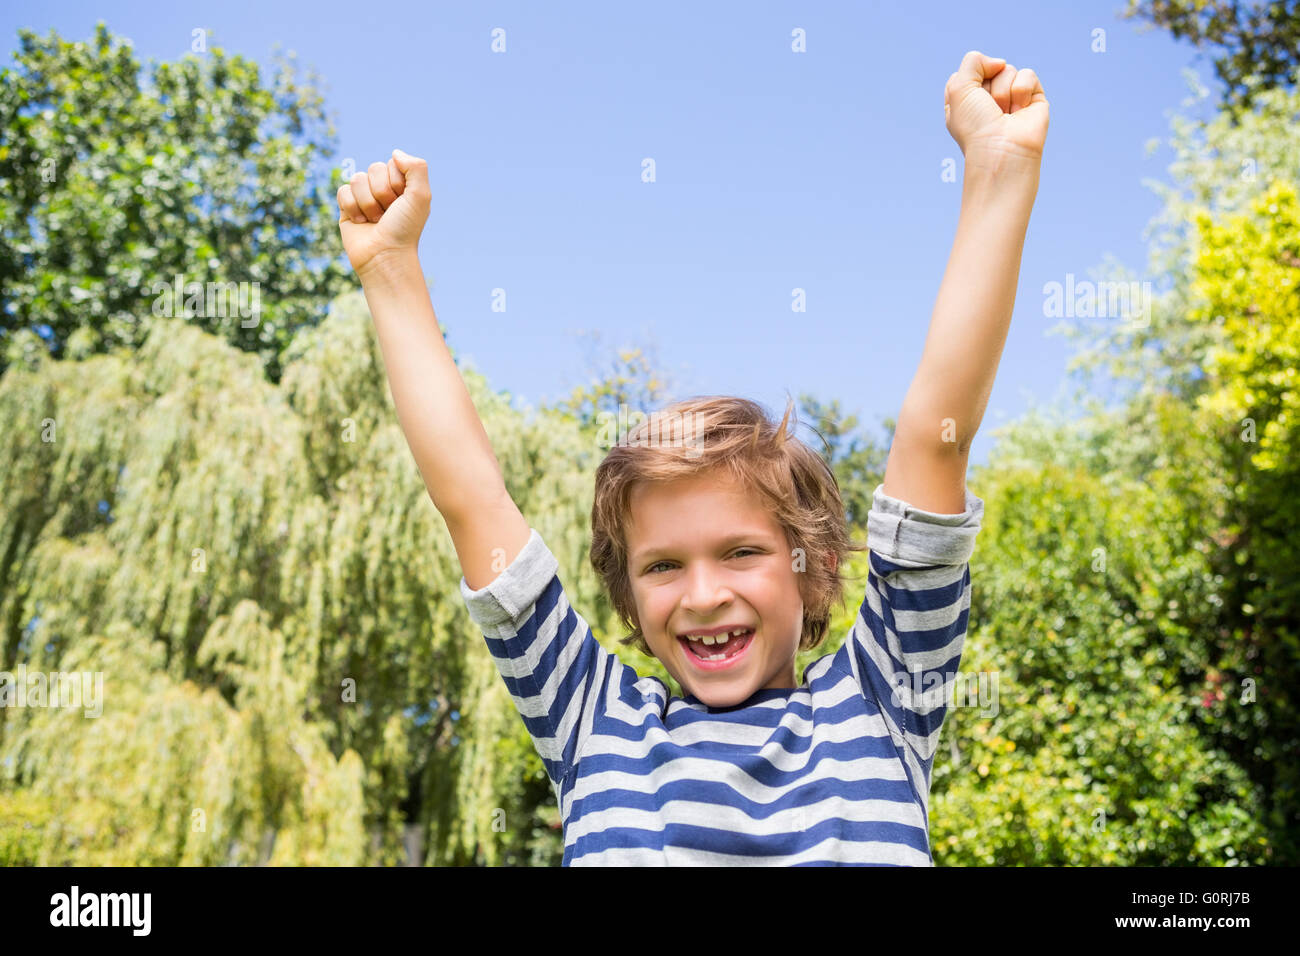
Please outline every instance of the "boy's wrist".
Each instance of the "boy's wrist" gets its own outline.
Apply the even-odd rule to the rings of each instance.
[[[982,188],[1023,188],[1029,185],[1036,188],[1041,170],[1041,156],[982,149],[971,149],[964,154],[964,177],[967,184]]]
[[[1039,163],[1015,157],[988,157],[980,155],[973,158],[968,155],[963,178],[963,205],[981,209],[998,208],[1010,206],[1027,212],[1035,200],[1039,183]]]
[[[357,275],[363,285],[384,285],[407,279],[412,275],[420,276],[423,282],[423,276],[416,247],[405,247],[379,253],[361,268],[357,270]]]

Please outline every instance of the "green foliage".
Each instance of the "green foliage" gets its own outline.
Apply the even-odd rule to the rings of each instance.
[[[280,385],[266,382],[256,358],[178,320],[160,321],[134,357],[121,353],[11,368],[0,380],[0,411],[12,425],[0,437],[0,456],[11,463],[0,478],[0,669],[103,671],[104,715],[44,708],[0,708],[0,790],[56,800],[61,812],[40,846],[41,863],[399,862],[404,825],[425,826],[425,861],[437,864],[558,862],[560,846],[552,792],[519,717],[459,595],[460,570],[449,537],[426,494],[394,413],[372,324],[358,293],[337,302],[329,320],[294,341]],[[548,409],[527,422],[471,370],[465,376],[517,502],[555,551],[571,598],[610,646],[617,634],[612,612],[586,559],[593,473],[602,450],[572,416]],[[207,826],[193,830],[196,808]]]
[[[1189,40],[1197,49],[1212,45],[1220,48],[1215,63],[1215,73],[1226,85],[1223,104],[1226,113],[1239,113],[1253,107],[1257,90],[1295,84],[1295,70],[1300,62],[1300,3],[1295,0],[1262,0],[1253,4],[1234,0],[1130,0],[1125,17],[1142,19],[1169,30],[1175,38]]]
[[[0,372],[14,359],[13,335],[21,329],[49,326],[47,349],[58,357],[141,346],[163,290],[179,275],[204,287],[205,298],[189,321],[258,356],[274,381],[280,374],[281,353],[299,329],[319,322],[330,299],[349,286],[339,254],[333,192],[338,184],[320,164],[334,155],[333,136],[314,82],[298,83],[291,63],[281,62],[269,86],[264,85],[256,64],[218,48],[171,63],[152,63],[143,83],[130,45],[114,38],[101,22],[91,43],[70,42],[20,29],[17,65],[0,73],[0,331],[11,340],[0,356]],[[228,284],[247,283],[243,303],[251,307],[256,282],[258,314],[238,314],[238,298],[227,298]],[[175,316],[189,302],[171,300]]]
[[[885,441],[881,444],[859,433],[859,423],[856,415],[845,415],[837,399],[825,404],[809,394],[802,394],[798,403],[799,419],[816,433],[810,438],[800,436],[819,453],[835,475],[850,526],[856,528],[861,540],[865,540],[865,529],[876,486],[882,482],[895,423],[888,419],[884,421]]]
[[[1257,792],[1242,770],[1200,733],[1198,709],[1185,669],[1199,658],[1200,632],[1218,585],[1204,553],[1191,546],[1178,500],[1138,483],[1061,467],[1013,468],[994,463],[972,482],[986,500],[986,521],[972,566],[972,629],[963,661],[963,672],[996,674],[999,705],[986,711],[972,704],[951,709],[933,775],[931,826],[936,862],[966,864],[1204,865],[1266,862],[1270,856]]]
[[[1282,473],[1295,464],[1288,454],[1296,448],[1300,425],[1300,261],[1300,208],[1294,183],[1279,181],[1252,202],[1250,213],[1231,217],[1218,226],[1206,210],[1197,215],[1199,247],[1192,286],[1201,303],[1189,314],[1190,321],[1214,324],[1222,339],[1207,351],[1204,370],[1209,379],[1207,390],[1198,397],[1203,408],[1224,422],[1258,425],[1258,435],[1248,440],[1258,445],[1249,463],[1261,472]]]
[[[1217,535],[1226,587],[1222,631],[1232,637],[1217,643],[1214,674],[1227,688],[1259,693],[1249,701],[1228,698],[1216,687],[1211,699],[1216,719],[1242,761],[1271,793],[1269,824],[1286,835],[1289,861],[1300,859],[1300,716],[1296,689],[1300,676],[1300,511],[1300,318],[1300,211],[1295,184],[1279,180],[1252,202],[1250,211],[1214,222],[1207,211],[1197,216],[1198,252],[1191,284],[1198,301],[1188,320],[1213,325],[1219,338],[1206,355],[1204,390],[1196,398],[1204,431],[1214,439],[1226,486],[1226,515]]]
[[[0,790],[0,867],[25,866],[38,866],[40,846],[43,836],[43,830],[57,815],[56,807],[49,800],[44,799],[29,791],[9,793]]]
[[[1204,554],[1217,579],[1189,654],[1199,665],[1200,676],[1187,688],[1203,702],[1197,713],[1203,733],[1247,773],[1260,796],[1259,808],[1276,863],[1300,863],[1300,720],[1294,691],[1300,681],[1300,548],[1297,537],[1300,449],[1297,445],[1297,302],[1298,231],[1294,157],[1300,149],[1300,91],[1271,89],[1259,95],[1254,110],[1201,123],[1175,119],[1173,183],[1156,187],[1166,204],[1153,223],[1152,273],[1171,280],[1147,324],[1122,323],[1095,330],[1076,325],[1069,334],[1091,341],[1077,363],[1091,377],[1102,371],[1139,383],[1119,409],[1092,408],[1094,417],[1074,430],[1067,447],[1085,449],[1091,473],[1124,475],[1164,491],[1178,500],[1187,550]],[[1064,441],[1045,439],[1019,443],[1020,460],[1069,457]]]
[[[53,707],[0,707],[0,865],[400,864],[413,826],[427,864],[557,865],[563,852],[555,796],[524,726],[459,596],[460,567],[398,427],[372,323],[358,293],[328,301],[341,284],[332,210],[310,165],[327,150],[316,92],[283,74],[266,90],[252,65],[219,52],[156,67],[143,88],[132,56],[100,27],[93,46],[27,34],[0,93],[0,259],[6,368],[0,384],[0,671],[101,673],[103,714]],[[1121,405],[1066,422],[1036,413],[1002,430],[991,463],[970,478],[987,511],[972,565],[972,622],[962,672],[997,674],[998,712],[951,708],[934,765],[930,833],[939,864],[1227,865],[1300,862],[1300,596],[1297,522],[1300,215],[1290,164],[1300,148],[1296,93],[1266,88],[1251,112],[1198,125],[1175,121],[1175,160],[1148,271],[1170,281],[1148,322],[1068,329],[1087,342],[1076,365],[1139,383]],[[680,693],[659,662],[618,644],[618,622],[588,562],[592,477],[601,457],[599,414],[661,405],[666,381],[640,349],[627,349],[563,403],[524,416],[471,369],[462,371],[516,502],[556,555],[569,597],[607,649]],[[838,480],[857,539],[887,455],[838,405],[802,395],[799,413]],[[189,279],[258,280],[268,287],[260,325],[154,317],[140,284],[179,271]],[[824,645],[797,658],[796,670],[837,649],[854,622],[868,561],[856,553],[844,571],[851,586]],[[53,330],[48,344],[29,328],[43,321]]]
[[[572,415],[585,426],[595,427],[603,414],[617,419],[623,407],[629,415],[635,411],[648,414],[664,402],[666,382],[656,369],[651,357],[642,346],[616,349],[614,355],[601,358],[594,355],[589,358],[591,377],[587,385],[575,387],[569,397],[558,403],[557,408]]]
[[[1278,182],[1295,179],[1295,157],[1300,154],[1300,91],[1272,89],[1260,94],[1252,111],[1234,117],[1221,113],[1204,122],[1174,115],[1167,145],[1173,152],[1168,181],[1144,180],[1163,204],[1150,223],[1151,240],[1146,274],[1137,276],[1161,290],[1146,321],[1115,322],[1113,318],[1076,319],[1061,323],[1054,331],[1064,334],[1076,347],[1070,367],[1090,379],[1112,379],[1126,399],[1140,398],[1145,391],[1168,392],[1192,400],[1204,389],[1204,370],[1209,352],[1221,339],[1212,325],[1194,318],[1202,298],[1192,287],[1198,246],[1197,218],[1207,212],[1216,219],[1244,214]],[[1190,106],[1208,97],[1205,87],[1198,87],[1184,105]],[[1152,150],[1163,144],[1155,138],[1147,146]],[[1120,278],[1134,277],[1116,270]]]

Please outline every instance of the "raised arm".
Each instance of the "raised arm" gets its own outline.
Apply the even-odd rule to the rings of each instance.
[[[477,591],[493,581],[529,541],[530,527],[507,493],[501,469],[464,383],[441,334],[418,258],[417,243],[431,204],[426,162],[396,149],[388,163],[375,162],[338,191],[340,233],[350,261],[360,280],[377,332],[399,421],[431,498],[447,524],[468,586]]]
[[[1034,70],[1018,70],[1004,61],[971,50],[945,86],[946,125],[965,155],[962,202],[954,244],[936,301],[920,364],[904,399],[887,462],[883,492],[928,512],[954,514],[964,511],[966,470],[970,447],[985,412],[1011,320],[1025,235],[1037,189],[1042,152],[1048,124],[1048,102]]]

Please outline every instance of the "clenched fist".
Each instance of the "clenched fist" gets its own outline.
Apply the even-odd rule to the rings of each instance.
[[[958,70],[949,76],[944,92],[946,127],[969,160],[972,149],[984,156],[997,155],[1027,159],[1041,159],[1048,126],[1048,103],[1041,83],[1032,69],[1018,70],[1001,58],[989,57],[975,50],[965,55]]]
[[[349,183],[340,188],[337,195],[340,211],[339,226],[344,247],[354,271],[360,276],[388,255],[416,249],[419,237],[429,212],[431,196],[426,162],[395,148],[388,163],[375,162],[369,166],[367,173],[356,173]]]

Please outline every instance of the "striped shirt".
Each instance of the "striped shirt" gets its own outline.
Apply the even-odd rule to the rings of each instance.
[[[476,592],[461,578],[461,593],[542,759],[556,794],[564,830],[563,865],[932,865],[928,829],[930,770],[967,632],[970,598],[969,562],[983,515],[983,502],[966,489],[964,514],[925,513],[876,488],[868,520],[868,582],[855,622],[840,649],[807,665],[798,688],[759,690],[741,705],[713,709],[689,694],[677,698],[659,678],[642,678],[596,641],[584,619],[570,606],[557,574],[558,563],[535,529],[520,554],[493,582]]]

